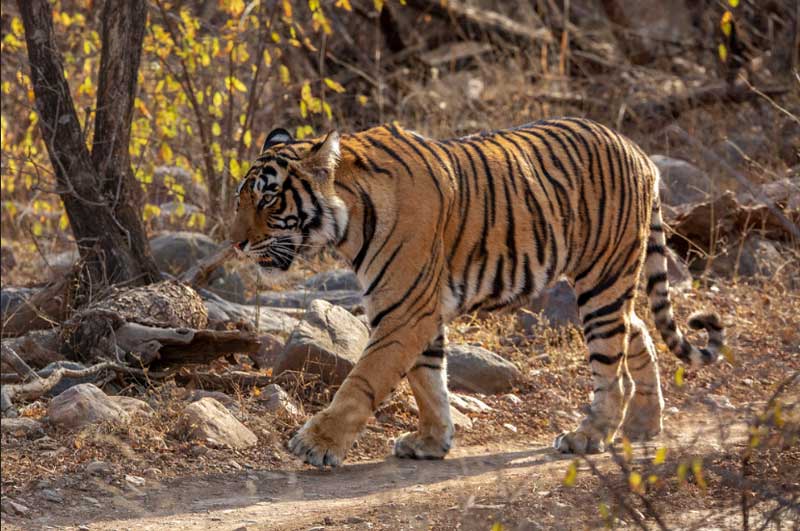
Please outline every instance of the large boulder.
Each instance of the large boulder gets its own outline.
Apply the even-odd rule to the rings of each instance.
[[[257,332],[265,334],[274,333],[287,333],[297,325],[298,320],[287,313],[273,308],[242,304],[228,301],[214,293],[202,289],[198,291],[203,298],[208,314],[209,322],[224,322],[231,321],[249,323]]]
[[[214,253],[218,248],[218,244],[205,234],[185,231],[165,232],[151,239],[150,244],[151,251],[159,269],[174,276],[178,276],[192,267],[199,261]],[[208,289],[228,300],[240,303],[245,302],[245,285],[238,273],[228,270],[224,267],[219,267],[210,274]]]
[[[494,394],[508,392],[522,375],[518,368],[512,363],[494,353],[480,347],[465,345],[448,345],[446,348],[447,354],[449,389],[457,391],[462,391],[486,394]]]
[[[320,291],[333,291],[344,290],[360,292],[362,288],[358,279],[355,273],[346,269],[333,269],[335,270],[325,271],[314,275],[305,281],[303,285],[308,289]]]
[[[128,397],[109,396],[93,384],[85,383],[71,387],[52,399],[48,407],[48,417],[51,424],[68,429],[79,428],[88,424],[110,421],[128,422],[133,415],[152,413],[150,407],[143,401]]]
[[[750,235],[742,242],[728,246],[713,259],[711,269],[717,275],[723,277],[754,277],[759,276],[768,278],[774,275],[786,261],[782,256],[774,242],[755,235]]]
[[[293,331],[275,365],[273,372],[276,376],[285,371],[302,371],[320,375],[323,381],[331,385],[341,384],[362,353],[368,342],[369,332],[364,324],[346,310],[323,300],[314,300],[309,306],[304,319]]]
[[[651,155],[651,159],[659,169],[661,174],[660,187],[660,195],[663,203],[670,205],[683,205],[708,199],[712,187],[709,177],[699,168],[686,161],[661,155]]]
[[[226,447],[236,449],[247,448],[253,446],[257,443],[257,436],[232,415],[220,402],[210,397],[204,397],[186,407],[175,429],[175,434],[181,438],[199,442],[216,447]]]
[[[250,304],[259,304],[263,306],[281,308],[293,308],[298,309],[307,307],[311,301],[319,299],[344,308],[354,313],[362,309],[363,299],[361,291],[343,290],[334,290],[320,291],[305,289],[276,291],[263,292],[251,300]]]

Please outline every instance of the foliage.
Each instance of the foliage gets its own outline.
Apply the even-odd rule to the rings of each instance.
[[[318,0],[269,2],[235,0],[218,2],[212,14],[188,4],[159,0],[150,6],[139,76],[139,94],[135,101],[130,150],[134,171],[145,193],[144,220],[152,226],[158,223],[201,230],[208,223],[204,210],[218,216],[231,201],[230,190],[248,169],[248,160],[257,152],[266,133],[283,120],[296,126],[297,137],[319,134],[332,127],[334,116],[332,99],[350,97],[341,83],[324,75],[322,65],[316,73],[307,66],[333,34],[330,11],[351,12],[349,0],[322,3]],[[37,237],[60,234],[69,226],[58,196],[53,194],[54,180],[40,132],[27,65],[23,24],[18,16],[11,14],[9,31],[2,37],[2,112],[0,131],[2,138],[2,213],[5,236],[31,233]],[[94,0],[56,0],[53,5],[55,27],[65,70],[87,143],[91,143],[97,73],[101,55],[98,13]],[[154,198],[157,188],[174,203],[168,215]],[[189,189],[206,190],[208,205],[195,197]],[[181,171],[156,171],[168,167]]]

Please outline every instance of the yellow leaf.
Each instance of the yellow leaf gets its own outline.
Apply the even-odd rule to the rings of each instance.
[[[727,58],[727,49],[725,45],[721,43],[718,46],[718,53],[720,58],[722,62],[726,62]]]
[[[272,33],[271,31],[271,39],[276,43],[280,43],[281,39],[279,34],[278,33],[273,31]]]
[[[269,50],[265,49],[263,53],[263,58],[264,62],[267,67],[271,66],[272,62],[272,58],[270,53]]]
[[[577,475],[577,460],[573,460],[570,464],[568,468],[567,472],[562,483],[566,486],[570,487],[574,485]]]
[[[345,88],[339,83],[331,79],[326,77],[325,79],[324,77],[324,83],[332,90],[338,93],[340,93],[345,92]]]
[[[173,159],[173,152],[170,146],[166,143],[162,143],[160,147],[159,153],[161,158],[166,164],[170,164]]]
[[[288,85],[290,82],[290,76],[289,69],[285,65],[281,64],[279,68],[279,73],[281,81],[284,85]]]
[[[352,7],[350,1],[351,0],[338,0],[335,4],[336,7],[343,9],[347,11],[352,11]]]
[[[222,103],[222,96],[219,92],[215,92],[212,99],[213,103],[213,105],[219,107]]]
[[[650,474],[647,480],[649,484],[654,484],[658,482],[658,476],[657,476],[654,474]]]
[[[234,158],[231,158],[230,163],[230,172],[233,178],[237,180],[241,179],[242,175],[242,169],[240,164],[238,160]]]
[[[323,105],[323,109],[329,121],[332,119],[332,111],[330,106],[327,102],[323,102],[322,107]]]
[[[143,217],[144,221],[148,221],[155,217],[160,215],[161,211],[160,207],[156,205],[150,204],[145,204],[143,211]]]
[[[83,43],[83,49],[84,53],[88,55],[89,54],[91,53],[91,44],[88,40],[84,40]]]
[[[260,389],[257,387],[253,387],[252,391],[252,395],[253,397],[257,397],[261,395],[262,394]]]
[[[381,12],[383,8],[384,2],[384,0],[373,0],[374,6],[376,10],[376,11]]]
[[[69,220],[66,214],[67,213],[62,213],[59,219],[59,229],[63,231],[65,231],[69,226]]]
[[[654,456],[653,463],[655,465],[659,465],[665,462],[665,460],[667,453],[667,447],[661,447],[656,451],[656,455]]]
[[[214,136],[219,136],[221,133],[221,128],[218,122],[214,122],[212,126],[212,132]]]
[[[684,463],[680,463],[677,468],[677,476],[680,482],[684,482],[686,478],[686,476],[688,469],[687,465]]]
[[[732,31],[733,17],[732,13],[729,11],[725,11],[720,21],[720,26],[722,31],[724,35],[729,37]]]
[[[632,491],[637,491],[641,485],[642,481],[642,477],[638,472],[632,471],[629,476],[629,484]]]
[[[368,97],[365,95],[362,94],[357,96],[357,100],[358,102],[361,106],[365,106],[368,102]]]
[[[504,531],[505,528],[504,528],[503,524],[499,522],[496,522],[492,525],[491,530],[492,531]]]
[[[623,450],[623,454],[626,461],[631,461],[633,456],[633,450],[630,441],[627,437],[623,436],[622,438]]]
[[[694,475],[696,482],[701,489],[705,491],[707,487],[703,474],[702,463],[701,459],[697,458],[692,461],[692,471]]]
[[[739,0],[728,0],[728,2],[731,7],[736,8],[739,4]]]
[[[232,76],[231,80],[233,87],[237,90],[241,92],[247,92],[247,88],[246,87],[238,78]]]
[[[283,7],[284,15],[287,19],[291,19],[292,17],[292,8],[291,1],[289,0],[283,0],[282,5],[283,3]]]
[[[42,224],[38,221],[33,222],[32,230],[33,234],[38,237],[42,236],[43,232],[43,228]]]
[[[678,387],[682,387],[684,384],[684,377],[685,369],[683,366],[679,366],[676,371],[675,374],[674,378],[675,382]]]
[[[251,146],[252,140],[252,135],[250,130],[246,130],[243,136],[243,142],[245,146],[249,148]]]

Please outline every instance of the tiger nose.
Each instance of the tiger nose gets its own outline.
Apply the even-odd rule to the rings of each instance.
[[[245,239],[235,244],[236,247],[240,250],[244,250],[244,249],[247,244],[249,240],[247,239]]]

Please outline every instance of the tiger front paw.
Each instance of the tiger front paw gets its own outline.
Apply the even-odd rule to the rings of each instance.
[[[347,437],[347,434],[342,432],[340,423],[324,410],[307,421],[295,435],[289,440],[288,449],[306,463],[320,468],[327,466],[335,467],[340,465],[352,443],[352,438]]]
[[[452,433],[444,437],[424,436],[417,432],[403,433],[395,442],[394,447],[394,455],[399,458],[426,459],[443,459],[450,449],[452,445]]]
[[[573,431],[563,433],[554,439],[554,448],[562,453],[580,454],[581,455],[586,454],[599,453],[604,451],[606,438],[601,431],[593,429],[588,429],[583,426]]]

